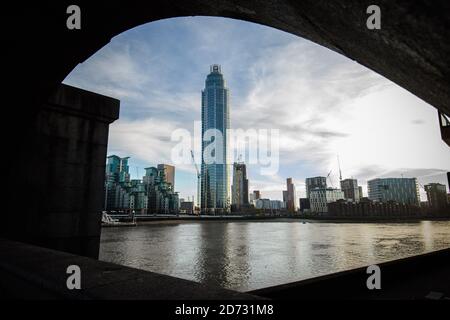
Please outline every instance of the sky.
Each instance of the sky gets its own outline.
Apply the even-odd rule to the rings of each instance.
[[[144,168],[162,163],[171,164],[171,152],[177,142],[171,140],[172,133],[178,129],[194,130],[194,121],[200,121],[201,93],[211,64],[220,64],[231,95],[231,129],[278,129],[280,134],[280,161],[278,173],[263,176],[258,165],[248,165],[249,191],[260,190],[263,198],[282,199],[282,190],[286,190],[286,178],[292,177],[297,190],[297,198],[305,197],[305,177],[326,176],[331,172],[328,184],[333,187],[339,187],[338,155],[343,178],[357,178],[367,197],[367,180],[379,177],[416,177],[421,185],[432,182],[447,184],[446,172],[450,170],[450,148],[441,140],[436,109],[399,86],[361,65],[337,53],[297,36],[257,24],[224,18],[210,17],[189,17],[163,20],[146,24],[122,33],[86,61],[80,64],[69,74],[64,83],[121,100],[120,119],[110,125],[108,155],[130,156],[130,172],[133,178],[141,178],[144,174]],[[176,165],[175,188],[183,199],[196,196],[197,182],[195,167],[192,163]],[[426,201],[425,191],[421,188],[421,201]]]

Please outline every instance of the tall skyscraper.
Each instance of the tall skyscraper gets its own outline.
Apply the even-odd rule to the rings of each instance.
[[[292,178],[288,178],[287,181],[287,192],[286,207],[288,211],[288,212],[293,213],[297,210],[296,202],[295,187],[292,181]]]
[[[246,173],[246,165],[243,163],[234,163],[233,168],[233,173],[232,196],[232,205],[234,209],[238,210],[243,207],[248,206],[249,202],[248,196],[248,181]]]
[[[326,177],[310,177],[312,178],[307,178],[305,183],[306,185],[306,198],[310,198],[310,194],[311,190],[318,188],[327,188]]]
[[[395,202],[414,205],[419,205],[420,201],[419,186],[416,178],[385,178],[381,179],[379,178],[368,181],[368,193],[369,199],[374,201],[381,202],[395,201]]]
[[[202,211],[211,212],[228,212],[230,207],[229,192],[230,188],[229,175],[229,171],[227,163],[227,131],[230,127],[229,96],[229,91],[227,87],[219,65],[212,65],[210,69],[210,74],[206,77],[205,87],[202,93],[202,108],[201,112],[202,122],[202,155],[201,178],[201,205]],[[221,134],[221,137],[215,137],[217,133]],[[212,157],[216,161],[211,161]],[[212,133],[214,138],[210,137]]]

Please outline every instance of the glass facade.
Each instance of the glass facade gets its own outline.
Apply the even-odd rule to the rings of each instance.
[[[368,181],[368,191],[369,199],[375,201],[380,202],[384,202],[393,201],[399,203],[409,204],[414,205],[419,205],[420,201],[419,189],[418,184],[416,178],[385,178],[383,179],[376,179]]]
[[[114,181],[117,183],[125,183],[129,182],[130,178],[128,161],[130,157],[121,158],[115,155],[113,155],[108,157],[107,156],[106,174],[113,177]]]
[[[129,196],[126,190],[125,186],[130,180],[129,168],[128,161],[129,157],[121,158],[115,155],[107,157],[106,171],[105,182],[105,192],[104,209],[109,211],[110,210],[118,210],[125,209],[129,207]]]
[[[145,176],[143,178],[143,184],[147,193],[148,201],[147,209],[149,214],[171,214],[179,212],[179,197],[177,192],[175,192],[172,182],[168,182],[168,176],[171,180],[171,175],[167,176],[167,168],[171,166],[163,165],[158,165],[158,168],[154,167],[145,168],[146,172]],[[175,167],[173,167],[173,177],[175,173]]]
[[[229,93],[219,65],[213,65],[206,79],[205,88],[202,92],[202,108],[201,112],[202,122],[202,155],[201,178],[201,207],[203,211],[214,212],[229,211],[230,203],[229,194],[230,192],[229,171],[227,163],[227,131],[230,127],[229,100]],[[205,159],[205,149],[213,151],[211,155],[216,159],[212,164],[210,159]],[[222,134],[220,138],[214,136],[210,139],[205,139],[207,132],[214,132]]]

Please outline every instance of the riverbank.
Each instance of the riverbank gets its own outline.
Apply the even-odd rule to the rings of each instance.
[[[444,217],[425,217],[421,216],[417,217],[390,217],[385,217],[290,217],[290,219],[305,221],[314,222],[322,222],[345,223],[405,223],[425,221],[450,221],[450,216]]]
[[[275,222],[279,221],[283,222],[292,221],[298,221],[307,223],[318,222],[347,223],[406,223],[422,221],[450,221],[450,216],[434,217],[435,216],[425,217],[421,216],[405,217],[391,217],[387,216],[381,217],[335,217],[313,216],[241,216],[237,215],[229,216],[192,216],[188,215],[170,216],[160,216],[156,215],[146,216],[142,216],[136,215],[135,218],[138,224],[144,224],[156,222],[171,222],[175,223],[182,222],[205,221],[224,221],[228,222],[245,221],[250,221],[261,222],[268,221]],[[122,222],[126,223],[131,221],[131,218],[127,216],[116,217]]]

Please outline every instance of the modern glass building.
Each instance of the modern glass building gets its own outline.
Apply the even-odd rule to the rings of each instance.
[[[115,155],[112,155],[107,157],[106,174],[109,176],[113,176],[115,182],[118,183],[126,183],[130,181],[129,167],[128,163],[129,157],[121,158]]]
[[[145,176],[143,178],[143,184],[147,193],[148,201],[147,209],[149,214],[169,214],[178,213],[179,209],[179,198],[178,193],[174,191],[174,187],[171,181],[170,183],[171,176],[166,174],[167,167],[161,164],[158,168],[154,167],[145,168],[146,172]],[[176,168],[173,167],[173,175]]]
[[[105,181],[105,190],[104,209],[109,211],[110,210],[116,210],[127,209],[129,206],[129,196],[126,190],[126,186],[130,181],[129,167],[128,163],[129,157],[121,158],[115,155],[107,157]]]
[[[415,205],[420,205],[420,197],[418,184],[416,178],[387,178],[379,179],[381,178],[368,181],[368,191],[369,199],[373,201],[382,202],[395,201],[393,202]]]
[[[163,164],[158,164],[157,168],[159,171],[163,171],[165,176],[165,181],[168,183],[175,189],[175,167],[171,165]]]
[[[201,207],[203,212],[228,212],[230,207],[230,201],[229,197],[230,189],[229,169],[227,163],[227,131],[230,127],[229,98],[229,91],[227,87],[219,65],[212,65],[210,69],[210,74],[206,77],[205,87],[202,93],[202,108],[201,112],[202,122],[202,155],[201,178]],[[222,136],[217,136],[217,133]]]

